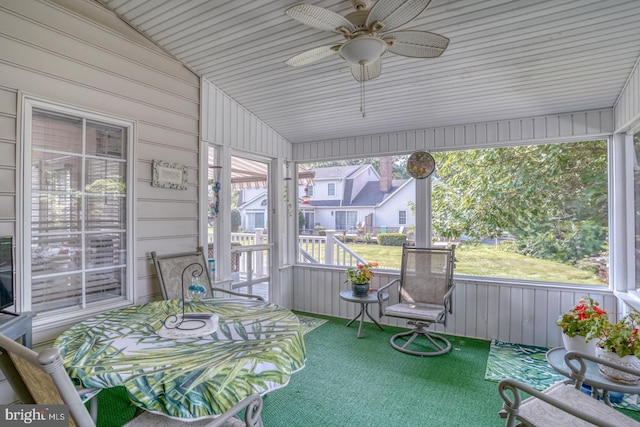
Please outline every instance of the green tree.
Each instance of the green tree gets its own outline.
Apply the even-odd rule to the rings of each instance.
[[[459,238],[464,235],[474,240],[500,236],[505,232],[514,237],[518,252],[542,258],[571,262],[597,254],[605,244],[607,228],[607,149],[603,140],[577,143],[553,144],[433,153],[437,166],[437,175],[434,181],[432,199],[434,233],[446,238]]]
[[[231,231],[234,232],[238,232],[239,229],[242,224],[242,220],[240,212],[238,209],[235,208],[231,210]]]

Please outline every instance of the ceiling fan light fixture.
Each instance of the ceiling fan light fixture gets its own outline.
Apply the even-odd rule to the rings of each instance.
[[[340,56],[351,64],[360,65],[365,65],[374,62],[380,58],[387,48],[387,43],[380,39],[367,36],[359,36],[346,42],[340,47],[339,52]]]

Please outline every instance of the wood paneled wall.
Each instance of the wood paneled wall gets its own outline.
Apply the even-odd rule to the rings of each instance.
[[[453,314],[449,316],[446,328],[438,324],[434,329],[448,334],[486,339],[498,339],[504,341],[541,346],[562,346],[560,330],[555,324],[560,314],[575,305],[581,296],[590,295],[601,303],[601,307],[612,313],[616,313],[616,299],[610,291],[594,287],[584,288],[573,286],[558,286],[523,284],[481,280],[466,276],[454,278],[456,285],[453,297]],[[294,269],[293,277],[294,285],[294,309],[306,312],[346,318],[353,318],[359,311],[359,305],[343,301],[339,297],[339,292],[348,288],[343,269],[320,267],[299,266]],[[370,309],[371,315],[383,323],[398,326],[406,326],[405,321],[384,317],[378,318],[378,304],[371,304]],[[377,288],[398,277],[397,274],[375,274],[371,287]],[[389,302],[397,301],[397,296],[392,294]]]
[[[615,126],[616,132],[624,132],[640,124],[640,58],[627,81],[627,82],[616,103],[614,110]]]
[[[18,227],[16,220],[16,180],[26,165],[16,165],[17,152],[21,147],[16,135],[19,124],[20,93],[135,121],[134,157],[128,160],[134,164],[133,208],[136,216],[131,232],[135,238],[133,294],[136,302],[144,302],[161,295],[149,257],[150,250],[171,251],[191,250],[199,244],[199,128],[200,78],[180,63],[123,24],[119,19],[93,1],[60,2],[80,11],[83,16],[52,1],[5,1],[0,4],[1,51],[0,60],[0,177],[5,176],[0,185],[0,233],[16,235]],[[155,159],[181,163],[188,168],[188,190],[182,191],[151,187],[151,163]],[[42,329],[36,317],[36,330]]]
[[[564,142],[589,138],[604,138],[613,133],[613,109],[596,110],[502,121],[423,129],[419,130],[372,135],[350,138],[294,144],[293,156],[294,160],[304,162],[308,161],[356,157],[364,155],[369,157],[389,153],[408,153],[420,149],[436,151],[493,147],[502,145],[529,144],[548,142]]]

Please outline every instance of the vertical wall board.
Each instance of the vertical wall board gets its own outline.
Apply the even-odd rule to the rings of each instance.
[[[560,136],[560,132],[559,125],[560,120],[558,116],[547,116],[546,118],[546,122],[547,130],[546,128],[547,136],[551,138]]]
[[[517,340],[513,342],[523,342],[522,330],[523,328],[523,300],[522,289],[518,287],[511,287],[509,297],[510,317],[509,332],[508,336],[510,340],[512,339]]]
[[[229,141],[237,141],[238,146],[242,148],[247,148],[243,142],[244,141],[238,141],[237,136],[237,119],[239,111],[237,103],[235,103],[230,98],[227,107],[229,108],[228,119],[228,134],[227,136]]]
[[[522,121],[520,120],[512,120],[507,123],[509,124],[508,135],[509,135],[508,140],[518,141],[523,139],[522,136]]]
[[[418,132],[412,131],[406,133],[406,143],[405,150],[408,152],[412,152],[416,150],[416,141],[417,141],[419,137],[417,136],[422,132]]]
[[[572,130],[574,134],[580,133],[581,134],[586,134],[588,129],[587,122],[587,113],[575,113],[572,118]]]
[[[445,132],[444,128],[434,128],[433,141],[433,147],[436,148],[442,148],[446,146],[445,133]]]
[[[585,133],[589,134],[590,133],[596,133],[597,130],[602,128],[601,120],[602,114],[598,111],[588,111],[585,115],[586,119],[585,128]]]
[[[389,152],[392,147],[390,146],[389,135],[390,134],[380,134],[379,137],[380,144],[379,148],[380,152],[385,153]]]
[[[615,126],[616,132],[625,132],[633,127],[637,126],[640,121],[640,61],[636,63],[635,67],[619,97],[614,107]]]
[[[468,331],[472,331],[473,335],[477,337],[477,329],[478,305],[477,304],[469,304],[470,301],[478,301],[478,297],[477,286],[473,286],[469,287],[465,287],[464,299],[465,303],[464,312],[464,319],[457,312],[455,319],[458,326],[456,329],[456,334],[463,335]]]
[[[476,137],[475,133],[476,129],[475,125],[465,125],[463,128],[463,136],[464,138],[461,145],[468,147],[474,143],[475,143]]]
[[[534,138],[537,139],[544,139],[548,137],[547,133],[546,118],[543,117],[533,118],[534,124]]]
[[[405,132],[400,133],[396,132],[388,135],[388,151],[404,151],[406,146],[406,141],[404,138]],[[402,149],[400,149],[400,144],[402,144]]]
[[[550,319],[550,312],[548,302],[549,292],[540,292],[536,291],[532,303],[535,308],[533,327],[533,337],[531,341],[534,345],[541,346],[547,343],[547,328],[540,328],[539,325],[548,325],[554,322],[557,319]]]
[[[487,123],[486,127],[487,135],[487,140],[490,141],[499,141],[499,127],[498,123],[494,122],[489,122],[491,123]]]
[[[476,307],[475,333],[475,337],[488,338],[488,308],[487,306],[489,286],[478,283],[476,286]]]
[[[226,144],[230,144],[231,142],[230,118],[231,114],[231,103],[230,99],[225,95],[223,99],[222,116],[223,130],[222,139]]]
[[[485,338],[489,339],[498,338],[498,333],[501,314],[502,310],[496,310],[494,306],[495,303],[500,301],[499,298],[501,288],[498,286],[487,285],[487,289],[485,305],[483,308],[486,310],[487,322],[487,328]]]
[[[545,295],[547,312],[547,318],[551,318],[551,322],[547,324],[545,329],[546,337],[545,343],[550,343],[550,345],[556,346],[560,345],[560,332],[558,327],[555,323],[558,318],[560,313],[565,309],[561,302],[561,292],[554,290],[548,290]],[[554,313],[559,314],[554,317]]]
[[[531,119],[524,119],[520,121],[521,127],[521,136],[523,140],[530,140],[534,139],[534,135],[533,120]]]
[[[414,149],[417,150],[424,149],[426,146],[426,130],[419,130],[415,132],[416,137]]]
[[[603,113],[601,113],[601,125],[603,129],[612,129],[614,128],[614,124],[613,115],[611,114],[607,114]],[[640,112],[638,112],[638,114],[635,118],[635,125],[636,123],[637,125],[640,120]],[[636,95],[640,97],[640,94]],[[609,132],[612,133],[614,132]]]
[[[510,126],[512,121],[501,121],[496,123],[497,132],[496,141],[503,142],[507,142],[511,140],[511,136],[510,132],[511,130]],[[514,140],[519,140],[519,138],[514,138]]]
[[[580,114],[568,114],[564,115],[560,115],[558,119],[558,131],[560,136],[570,136],[574,135],[574,131],[573,122],[575,118],[580,116]]]
[[[511,305],[511,294],[509,288],[500,287],[499,289],[498,302],[499,306],[505,308],[504,310],[500,310],[500,314],[497,333],[496,336],[498,340],[505,341],[509,341],[510,337],[510,325],[512,321],[511,315],[513,311]]]
[[[522,338],[522,342],[534,342],[535,326],[536,328],[535,322],[536,306],[533,302],[535,298],[535,288],[529,287],[522,287]]]
[[[465,146],[466,144],[466,137],[465,126],[456,126],[453,128],[453,132],[454,146]]]

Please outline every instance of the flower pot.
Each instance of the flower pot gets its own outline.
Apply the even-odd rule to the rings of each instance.
[[[610,352],[599,347],[596,347],[596,357],[636,370],[640,370],[640,359],[634,355],[630,355],[622,357],[618,356],[616,353]],[[633,385],[640,383],[640,377],[606,366],[599,364],[599,370],[602,376],[610,380],[624,384]]]
[[[353,283],[352,281],[352,287],[353,295],[356,296],[367,296],[369,291],[369,287],[370,287],[369,283]]]
[[[574,351],[580,353],[589,355],[594,356],[596,355],[596,340],[594,339],[586,342],[584,336],[578,336],[570,337],[566,334],[562,334],[563,343],[566,350],[569,351]]]

